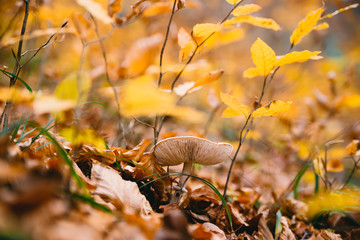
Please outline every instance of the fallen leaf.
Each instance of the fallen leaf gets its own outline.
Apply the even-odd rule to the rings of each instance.
[[[103,165],[97,164],[93,164],[91,171],[91,180],[96,184],[97,188],[92,192],[94,195],[98,195],[102,197],[105,201],[110,203],[118,209],[122,209],[125,213],[129,214],[133,214],[138,213],[145,215],[151,214],[153,211],[149,203],[146,199],[140,192],[136,183],[130,181],[126,181],[122,179],[118,172],[111,168]]]

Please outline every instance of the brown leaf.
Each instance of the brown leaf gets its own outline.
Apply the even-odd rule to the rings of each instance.
[[[91,179],[97,186],[97,187],[93,194],[101,196],[105,201],[110,203],[116,207],[124,210],[124,212],[129,214],[140,213],[144,215],[152,214],[152,209],[149,202],[146,199],[140,192],[136,183],[128,181],[122,179],[118,172],[111,168],[103,165],[97,164],[93,164],[91,172]]]
[[[282,231],[281,231],[279,239],[282,240],[296,240],[296,238],[294,234],[291,230],[288,223],[288,219],[287,218],[283,216],[280,221],[282,227]]]

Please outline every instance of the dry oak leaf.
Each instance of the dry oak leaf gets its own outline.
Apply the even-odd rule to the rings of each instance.
[[[234,97],[228,94],[226,94],[222,92],[220,92],[220,97],[221,99],[228,107],[223,113],[222,117],[242,116],[248,117],[247,116],[250,114],[251,110],[249,107],[243,104],[238,100]]]
[[[216,32],[220,31],[221,29],[221,25],[219,24],[208,23],[204,23],[202,24],[196,24],[193,28],[193,33],[195,37],[199,37],[199,38],[203,37],[207,37]]]
[[[244,72],[244,77],[252,77],[258,75],[267,76],[272,70],[276,64],[277,62],[276,55],[272,48],[270,47],[264,42],[259,38],[252,44],[251,49],[251,53],[252,59],[256,67],[255,69],[251,68],[249,69]]]
[[[295,45],[301,42],[302,38],[309,34],[317,24],[320,19],[321,15],[324,10],[324,8],[323,7],[309,13],[298,25],[296,29],[295,29],[290,37],[290,41],[292,45]]]
[[[143,215],[150,215],[153,211],[149,203],[146,199],[145,196],[141,194],[136,183],[130,181],[126,181],[122,179],[118,172],[111,168],[100,164],[93,164],[91,172],[91,179],[97,187],[92,193],[100,196],[107,202],[111,203],[113,205],[118,209],[122,209],[126,214],[134,214],[139,213]]]
[[[290,106],[292,103],[291,101],[285,102],[284,102],[280,100],[276,100],[265,106],[259,108],[255,110],[252,114],[253,117],[273,116],[276,116],[280,114],[289,110]]]
[[[288,219],[286,217],[282,216],[280,221],[282,228],[282,230],[280,234],[279,240],[296,240],[296,238],[294,234],[291,230],[288,223]]]

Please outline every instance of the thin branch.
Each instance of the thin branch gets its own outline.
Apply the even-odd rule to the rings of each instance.
[[[191,35],[193,39],[196,44],[196,46],[193,52],[189,58],[188,60],[180,71],[176,76],[171,85],[171,89],[170,87],[171,92],[172,92],[175,86],[175,85],[188,65],[190,64],[197,52],[200,47],[210,38],[216,33],[214,31],[201,42],[199,43],[198,44],[192,33]],[[222,20],[220,23],[221,24],[227,20],[231,15],[231,13],[245,0],[242,0],[233,6],[233,7],[228,13]],[[163,117],[158,128],[157,129],[156,134],[154,131],[155,139],[155,145],[157,141],[157,137],[159,134],[163,125],[164,121],[165,118]],[[157,121],[158,117],[156,117],[156,120],[154,126],[157,127],[158,125]]]
[[[360,163],[360,157],[357,161],[354,157],[355,156],[351,156],[353,161],[354,165],[351,172],[344,183],[340,188],[340,190],[342,189],[349,183],[353,176],[355,172],[358,167],[359,161]]]
[[[21,55],[23,43],[23,39],[26,29],[29,13],[29,4],[30,0],[23,0],[25,4],[25,11],[22,26],[20,37],[20,40],[18,44],[18,48],[17,52],[16,61],[13,71],[13,75],[15,75],[10,78],[10,82],[9,87],[11,87],[15,85],[18,76],[20,72],[19,70],[20,64]],[[11,106],[11,101],[6,101],[4,109],[2,114],[0,118],[0,125],[3,121],[3,125],[2,127],[3,129],[7,129],[8,123],[8,112]]]

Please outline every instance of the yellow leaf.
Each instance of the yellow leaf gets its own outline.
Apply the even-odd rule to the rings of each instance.
[[[155,3],[145,9],[142,15],[144,17],[149,17],[154,16],[160,14],[167,13],[172,11],[172,3],[170,2],[159,2]]]
[[[83,7],[96,18],[106,24],[110,24],[113,22],[112,19],[102,7],[100,4],[92,0],[76,0],[79,5]]]
[[[76,106],[76,102],[72,100],[62,100],[53,96],[47,96],[39,95],[41,96],[37,96],[33,104],[33,108],[36,114],[51,113],[65,111],[73,108]]]
[[[142,76],[142,77],[128,81],[122,88],[121,95],[120,94],[121,109],[122,113],[127,117],[151,116],[156,114],[161,115],[166,115],[168,112],[175,104],[176,99],[175,96],[169,93],[161,91],[154,86],[152,77],[146,75]]]
[[[225,21],[223,25],[227,27],[231,26],[232,24],[243,23],[243,22],[254,25],[260,27],[271,29],[276,31],[281,29],[279,25],[272,19],[268,18],[257,17],[249,16],[239,16],[226,21]]]
[[[226,0],[228,3],[234,5],[241,1],[242,0]]]
[[[254,4],[245,4],[247,5],[240,6],[233,10],[232,13],[235,16],[246,15],[260,10],[262,8],[258,5]]]
[[[327,171],[330,172],[340,172],[344,170],[344,167],[341,160],[335,159],[328,161],[327,164]]]
[[[219,24],[205,23],[203,24],[196,24],[193,29],[193,33],[195,37],[207,37],[213,33],[217,32],[221,30],[221,25]]]
[[[121,12],[122,8],[122,0],[109,0],[107,5],[108,7],[108,15],[111,17],[113,17],[114,14],[117,13]]]
[[[86,129],[80,130],[82,129],[77,129],[74,127],[69,127],[71,128],[66,128],[61,130],[59,134],[67,140],[71,142],[75,145],[90,144],[100,150],[105,150],[105,144],[104,140],[100,137],[96,136],[96,134],[94,130],[88,128]]]
[[[178,34],[178,44],[181,48],[179,54],[179,60],[181,61],[185,59],[191,55],[194,51],[196,47],[196,45],[191,36],[184,28],[180,28]]]
[[[220,92],[220,97],[223,102],[229,107],[230,107],[230,110],[225,110],[223,114],[223,117],[242,116],[244,116],[246,117],[250,114],[251,110],[250,108],[245,105],[244,105],[234,97],[230,95]]]
[[[194,86],[193,86],[186,92],[189,92],[194,89],[201,86],[208,84],[217,80],[220,78],[224,71],[224,70],[221,69],[221,70],[212,71],[203,78],[198,81],[195,82]]]
[[[131,46],[129,50],[125,60],[123,63],[123,67],[127,68],[128,72],[131,77],[137,76],[144,73],[147,68],[154,62],[155,58],[156,51],[159,47],[163,39],[163,35],[159,33],[138,40]]]
[[[91,80],[89,75],[87,74],[82,74],[79,80],[77,74],[74,73],[69,75],[60,83],[59,83],[54,92],[54,94],[58,99],[63,100],[71,100],[76,103],[81,103],[86,101],[91,85]],[[81,85],[79,88],[78,83],[79,81]],[[81,99],[79,99],[80,97],[81,95]]]
[[[352,142],[346,146],[346,150],[347,154],[351,155],[355,155],[357,151],[358,147],[360,141],[358,140],[352,140]]]
[[[298,52],[296,51],[289,53],[282,57],[277,61],[276,65],[281,66],[288,64],[299,62],[304,62],[316,56],[322,52],[320,51],[311,52],[307,50],[304,51]],[[319,59],[318,57],[317,59]]]
[[[172,116],[188,122],[197,123],[203,123],[206,118],[205,114],[190,107],[184,106],[175,106],[166,113],[166,115]]]
[[[354,8],[356,8],[360,5],[357,3],[355,4],[353,4],[343,8],[341,8],[330,14],[328,14],[322,17],[322,18],[320,19],[331,18],[340,13],[348,10]]]
[[[274,67],[277,61],[275,53],[268,45],[259,38],[254,42],[254,43],[251,48],[251,53],[252,59],[260,75],[267,76],[271,71]],[[251,73],[254,73],[253,69]]]
[[[319,24],[313,27],[313,30],[321,30],[329,28],[329,24],[325,22],[320,24]]]
[[[0,102],[5,102],[9,100],[14,103],[23,103],[30,102],[34,99],[34,95],[29,92],[28,90],[12,87],[10,89],[7,87],[3,87],[1,88],[0,89]]]
[[[347,107],[352,108],[356,108],[360,106],[360,94],[350,94],[352,95],[347,95],[343,97],[344,98],[340,101],[340,105],[341,104]]]
[[[244,77],[247,78],[252,78],[256,76],[260,76],[262,75],[258,70],[257,68],[250,68],[246,70],[243,74]]]
[[[301,42],[302,38],[307,35],[312,31],[314,26],[316,26],[320,18],[322,13],[324,10],[324,8],[320,8],[316,10],[312,12],[311,12],[300,22],[299,23],[296,29],[292,34],[290,38],[290,40],[291,44],[295,45]]]
[[[290,106],[292,103],[291,101],[285,102],[278,100],[272,102],[266,106],[261,107],[255,110],[252,115],[254,117],[272,116],[276,116],[280,114],[289,110]]]

